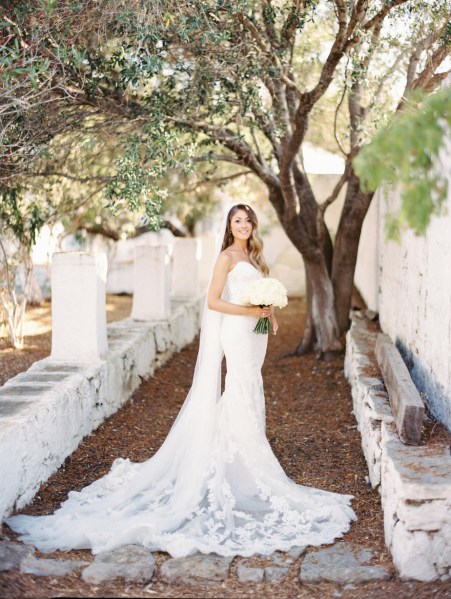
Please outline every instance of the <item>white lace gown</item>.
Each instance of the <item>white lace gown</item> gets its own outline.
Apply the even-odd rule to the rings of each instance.
[[[270,447],[265,434],[265,406],[261,370],[267,347],[268,336],[253,333],[256,317],[223,315],[221,329],[221,340],[227,363],[225,390],[215,407],[214,426],[202,444],[198,444],[200,409],[190,424],[188,415],[177,429],[177,420],[161,449],[145,463],[134,464],[122,459],[116,460],[108,474],[79,492],[71,492],[67,501],[52,515],[35,517],[20,515],[8,519],[8,524],[22,535],[20,539],[43,550],[90,548],[95,553],[127,544],[136,544],[167,552],[177,557],[197,552],[249,556],[257,553],[269,555],[276,550],[288,550],[291,546],[327,544],[345,532],[355,516],[350,504],[352,497],[298,485],[286,476]],[[247,262],[239,262],[227,276],[228,300],[240,305],[243,287],[262,274]]]

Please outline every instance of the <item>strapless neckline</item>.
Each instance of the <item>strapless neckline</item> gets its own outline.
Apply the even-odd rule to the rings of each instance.
[[[228,275],[235,271],[240,264],[244,264],[249,266],[254,270],[258,272],[259,272],[257,268],[252,264],[246,261],[242,260],[243,261],[238,261],[234,266],[228,273]]]

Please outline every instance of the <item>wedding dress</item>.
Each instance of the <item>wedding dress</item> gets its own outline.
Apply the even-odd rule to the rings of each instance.
[[[216,326],[219,336],[214,342],[225,351],[227,369],[224,393],[214,387],[218,382],[215,361],[208,365],[212,352],[211,338],[208,346],[201,347],[192,390],[160,451],[144,463],[132,463],[127,459],[117,459],[107,475],[79,492],[71,492],[67,501],[52,515],[35,517],[20,515],[7,519],[8,525],[22,534],[21,539],[45,551],[60,549],[90,548],[96,553],[127,544],[136,544],[167,552],[176,557],[197,552],[249,556],[257,553],[266,555],[295,546],[328,544],[346,531],[355,515],[349,504],[352,497],[298,485],[287,477],[272,451],[265,434],[265,406],[261,371],[268,340],[268,336],[252,333],[257,319],[253,317],[209,313],[209,317],[217,320],[204,322],[213,332]],[[223,298],[240,305],[243,288],[262,274],[249,262],[238,262],[229,273]],[[213,402],[207,396],[217,394]]]

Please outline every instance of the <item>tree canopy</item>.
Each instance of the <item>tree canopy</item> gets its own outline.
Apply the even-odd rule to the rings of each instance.
[[[68,151],[52,149],[50,140],[70,131],[67,143],[114,143],[115,157],[104,192],[111,208],[146,206],[150,224],[158,224],[158,212],[166,197],[160,178],[177,168],[186,175],[199,163],[229,165],[233,173],[243,171],[259,178],[266,186],[269,199],[291,241],[303,255],[307,273],[309,317],[299,353],[316,345],[323,354],[340,348],[339,334],[346,330],[361,226],[373,193],[362,186],[352,161],[392,113],[402,109],[410,91],[432,92],[446,76],[451,34],[449,0],[222,0],[91,0],[86,2],[37,0],[29,3],[6,2],[1,21],[4,44],[2,74],[3,130],[0,181],[9,188],[24,175],[53,174],[62,178],[74,176],[64,170]],[[345,157],[345,171],[330,197],[318,204],[303,165],[302,144],[324,127],[327,122],[337,148]],[[334,246],[324,221],[324,213],[346,185],[346,197]]]

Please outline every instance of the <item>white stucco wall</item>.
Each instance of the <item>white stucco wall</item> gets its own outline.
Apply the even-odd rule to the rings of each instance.
[[[363,224],[359,246],[359,251],[355,274],[355,281],[358,288],[369,309],[379,312],[379,192],[377,192],[374,197],[366,216]]]
[[[384,219],[387,210],[398,204],[397,192],[393,191],[386,199],[379,193],[364,223],[356,273],[356,283],[369,307],[379,311],[381,327],[398,346],[419,389],[424,395],[434,415],[451,429],[451,167],[451,138],[440,156],[439,168],[448,175],[449,188],[446,208],[447,213],[439,217],[433,217],[424,237],[416,236],[411,230],[403,233],[400,243],[385,240]]]

